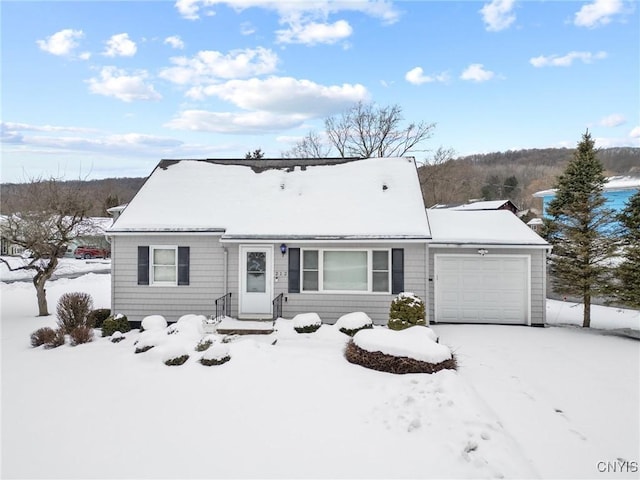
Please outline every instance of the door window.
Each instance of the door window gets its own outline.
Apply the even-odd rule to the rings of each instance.
[[[247,292],[258,293],[262,293],[266,292],[266,252],[247,252],[246,262],[246,288]]]

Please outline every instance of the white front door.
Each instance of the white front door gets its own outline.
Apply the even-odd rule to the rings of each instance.
[[[240,246],[240,283],[239,316],[246,318],[265,319],[272,317],[273,267],[273,246],[248,246]]]

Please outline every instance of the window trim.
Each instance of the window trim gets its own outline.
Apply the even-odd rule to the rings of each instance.
[[[364,294],[383,295],[389,295],[392,291],[392,248],[342,248],[335,247],[331,248],[300,248],[300,293],[313,294],[347,294],[360,295]],[[324,290],[324,251],[355,252],[367,252],[367,290]],[[387,253],[387,267],[388,289],[385,291],[373,291],[373,252],[383,251]],[[304,289],[304,276],[305,270],[310,271],[314,269],[305,269],[304,262],[304,251],[318,251],[318,290],[308,290]],[[376,272],[380,272],[384,270],[376,270]]]
[[[149,245],[149,286],[178,286],[178,266],[179,262],[178,253],[178,245]],[[175,281],[156,281],[155,276],[154,251],[156,250],[174,250],[175,254],[174,258],[175,260],[174,266],[175,276]]]

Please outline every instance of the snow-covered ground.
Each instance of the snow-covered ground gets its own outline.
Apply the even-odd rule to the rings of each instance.
[[[640,407],[640,344],[636,339],[572,327],[537,328],[481,325],[434,325],[441,343],[453,347],[460,369],[432,374],[391,375],[347,363],[342,353],[348,338],[328,324],[311,334],[296,334],[291,320],[279,320],[274,334],[238,338],[228,344],[231,361],[219,366],[205,367],[196,362],[202,355],[189,346],[191,357],[182,367],[166,367],[162,362],[164,352],[158,347],[136,355],[133,344],[140,334],[133,330],[119,344],[100,337],[90,344],[47,350],[29,347],[29,334],[40,326],[55,326],[55,317],[36,318],[35,290],[29,282],[1,283],[2,411],[1,478],[243,478],[638,478]],[[76,290],[92,294],[96,308],[109,306],[110,275],[90,273],[74,279],[64,278],[47,284],[50,311],[63,293]],[[574,323],[563,317],[568,308],[558,308],[555,323]]]
[[[54,279],[66,277],[72,277],[91,272],[110,272],[111,264],[111,259],[77,259],[64,257],[59,260],[59,264],[52,278]],[[0,281],[4,282],[19,281],[31,281],[35,273],[30,270],[17,270],[11,271],[5,264],[0,262]],[[28,260],[18,257],[2,256],[1,258],[7,260],[13,269],[28,264]]]

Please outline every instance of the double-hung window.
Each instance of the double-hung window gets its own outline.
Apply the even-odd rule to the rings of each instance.
[[[304,250],[302,257],[302,290],[306,292],[371,292],[390,293],[390,250],[328,250]]]
[[[157,247],[151,247],[151,284],[168,285],[177,285],[177,247],[169,246],[159,246]]]

